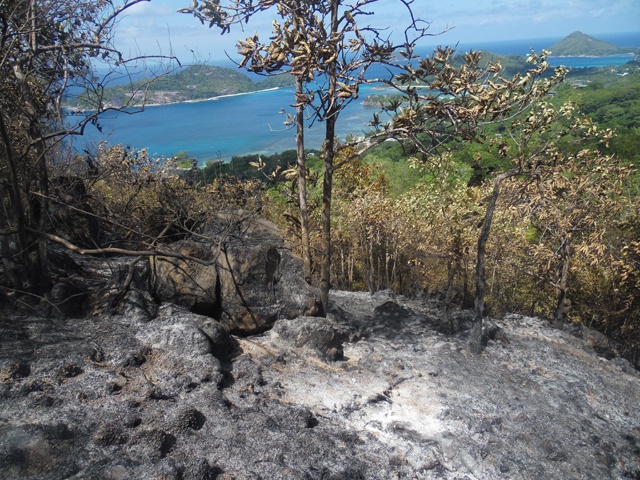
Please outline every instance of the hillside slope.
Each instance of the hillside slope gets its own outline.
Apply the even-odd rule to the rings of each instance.
[[[623,359],[606,360],[595,353],[593,339],[550,328],[543,320],[512,315],[494,325],[486,350],[479,356],[469,353],[465,328],[452,335],[446,331],[453,322],[461,327],[471,319],[470,312],[443,312],[426,303],[410,302],[381,291],[375,295],[335,291],[328,319],[306,317],[278,321],[272,330],[255,337],[222,340],[213,320],[165,303],[151,316],[137,296],[120,315],[99,314],[88,318],[56,319],[31,316],[14,319],[9,311],[0,316],[0,470],[4,479],[44,478],[323,479],[387,480],[393,478],[442,479],[632,479],[640,476],[640,376]],[[329,361],[323,354],[331,346],[339,361]],[[223,353],[233,342],[235,353],[229,358]]]
[[[104,89],[102,101],[110,106],[119,107],[124,105],[159,104],[166,104],[209,99],[224,95],[231,95],[292,85],[293,81],[291,75],[282,75],[266,78],[262,81],[254,81],[238,70],[224,67],[204,65],[193,65],[172,74],[166,75],[148,84],[148,79],[137,80],[131,84],[111,86]],[[90,108],[95,101],[86,93],[77,98],[68,100],[67,105],[71,107],[82,108]]]
[[[616,45],[606,42],[597,39],[578,31],[569,35],[559,42],[548,48],[554,56],[604,56],[629,53],[634,49],[620,47]]]

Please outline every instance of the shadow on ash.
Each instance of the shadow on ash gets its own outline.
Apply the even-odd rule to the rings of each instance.
[[[126,307],[72,318],[25,316],[4,310],[0,324],[0,475],[4,479],[333,479],[640,479],[640,376],[624,359],[600,357],[588,335],[553,329],[541,319],[512,315],[490,322],[483,354],[474,356],[467,346],[468,311],[453,312],[454,322],[433,304],[394,298],[387,291],[373,295],[335,291],[327,318],[312,317],[314,292],[303,285],[300,267],[270,226],[263,222],[235,233],[229,243],[190,240],[175,247],[215,260],[211,269],[188,273],[188,264],[152,265],[151,282],[138,281]],[[160,276],[172,279],[168,286],[153,280],[161,268],[176,269]],[[203,283],[198,294],[181,277]],[[88,268],[89,259],[74,259]],[[105,260],[90,259],[94,268]]]

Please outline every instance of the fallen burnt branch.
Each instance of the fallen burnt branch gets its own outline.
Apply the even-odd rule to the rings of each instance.
[[[107,247],[91,249],[82,248],[59,236],[31,229],[27,229],[31,232],[41,236],[46,239],[59,244],[71,251],[80,255],[121,254],[119,255],[150,257],[161,256],[186,260],[191,261],[206,266],[210,266],[215,264],[217,260],[205,260],[195,257],[166,250],[133,250],[114,247]]]

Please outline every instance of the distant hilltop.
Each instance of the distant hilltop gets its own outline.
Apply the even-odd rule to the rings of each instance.
[[[638,48],[622,47],[606,42],[597,39],[578,31],[576,31],[549,48],[553,56],[587,56],[596,57],[623,54],[638,53]]]
[[[156,80],[142,79],[128,84],[105,87],[102,98],[97,98],[88,90],[76,98],[70,98],[65,102],[65,106],[72,109],[91,109],[99,102],[112,107],[151,105],[161,105],[210,99],[222,96],[233,95],[289,86],[293,85],[293,79],[288,75],[280,75],[268,77],[261,81],[254,81],[244,74],[234,69],[216,66],[202,65],[191,65],[175,73],[162,76]]]

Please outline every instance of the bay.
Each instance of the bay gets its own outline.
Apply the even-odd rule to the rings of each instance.
[[[229,161],[233,155],[260,154],[270,154],[295,148],[295,131],[284,127],[285,115],[277,113],[284,110],[293,115],[294,87],[217,98],[205,101],[148,107],[142,112],[131,115],[120,112],[108,112],[100,118],[101,132],[94,126],[88,126],[86,133],[75,145],[79,150],[95,148],[100,142],[105,141],[112,145],[120,144],[129,146],[133,149],[147,148],[150,154],[156,156],[172,156],[184,150],[202,166],[209,160]],[[363,135],[376,108],[362,105],[361,100],[356,100],[339,116],[336,134],[343,140],[347,134]],[[496,53],[526,55],[532,48],[539,51],[552,45],[562,38],[498,42],[470,45],[459,45],[459,50],[485,49]],[[609,57],[549,57],[551,66],[563,65],[575,68],[616,65],[632,60],[633,56],[618,55]],[[317,123],[304,131],[307,148],[321,148],[324,124]],[[640,35],[636,33],[612,35],[603,39],[619,45],[631,46],[640,44]],[[359,93],[361,99],[372,93],[385,93],[364,85]],[[384,70],[371,72],[373,76],[386,74]]]
[[[295,148],[295,130],[285,127],[286,116],[278,112],[283,110],[293,115],[294,88],[278,89],[224,97],[203,101],[149,107],[138,113],[109,112],[100,117],[101,133],[95,126],[89,125],[79,145],[82,149],[95,147],[103,140],[112,145],[121,144],[136,149],[147,148],[149,154],[156,156],[172,156],[183,150],[196,159],[201,166],[209,160],[229,161],[233,155],[258,154],[271,154]],[[368,130],[367,125],[377,108],[363,105],[357,99],[341,114],[337,126],[337,135],[343,139],[350,133],[361,135]],[[324,136],[324,124],[316,123],[305,131],[305,143],[308,148],[320,149]],[[370,86],[363,86],[360,95],[361,99],[372,93],[383,93],[385,90],[375,90]]]
[[[553,67],[563,65],[570,68],[585,68],[600,67],[619,66],[635,59],[635,55],[631,54],[624,55],[614,55],[602,57],[556,57],[552,56],[548,57],[549,64]]]

